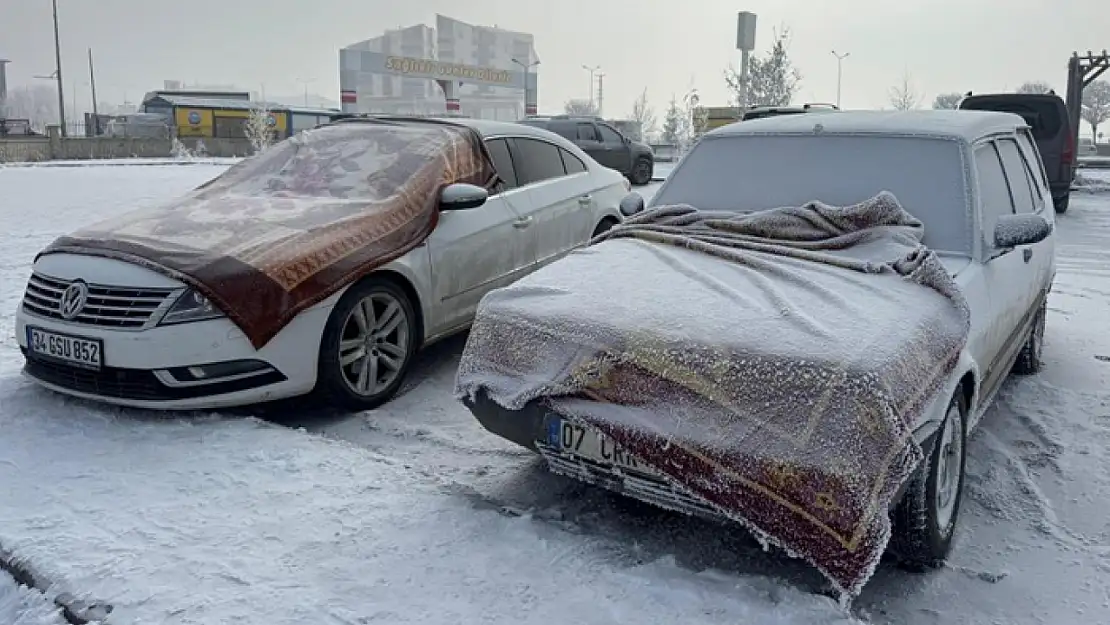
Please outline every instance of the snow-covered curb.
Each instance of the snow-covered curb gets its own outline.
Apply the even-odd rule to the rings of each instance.
[[[1087,193],[1110,193],[1110,176],[1101,175],[1090,170],[1085,171],[1080,170],[1076,175],[1072,185],[1072,190]]]
[[[72,625],[84,625],[92,623],[106,623],[107,616],[111,613],[113,607],[94,601],[83,601],[68,593],[61,593],[51,597],[51,583],[42,576],[35,573],[29,564],[16,557],[0,544],[0,621],[7,625],[50,623],[68,623]]]
[[[7,625],[66,625],[66,621],[61,613],[61,609],[53,604],[40,593],[17,582],[0,570],[0,623]]]

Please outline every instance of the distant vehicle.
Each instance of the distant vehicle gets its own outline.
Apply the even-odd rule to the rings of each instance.
[[[1078,151],[1078,156],[1098,156],[1098,151],[1097,146],[1091,138],[1083,137],[1079,138]]]
[[[557,116],[529,116],[519,123],[547,130],[558,134],[571,141],[602,165],[622,173],[635,185],[645,185],[651,182],[654,166],[654,154],[650,146],[630,138],[600,118],[584,116],[555,115]]]
[[[1063,99],[1054,93],[1040,94],[999,93],[989,94],[973,94],[969,92],[960,102],[958,108],[962,110],[988,110],[1012,113],[1021,116],[1032,130],[1044,171],[1048,179],[1056,212],[1062,214],[1067,210],[1078,157],[1067,107]]]
[[[364,410],[388,400],[399,388],[418,349],[467,328],[483,295],[560,258],[622,220],[618,204],[632,187],[621,175],[600,165],[567,139],[541,129],[511,123],[469,119],[425,120],[392,118],[385,120],[350,119],[308,130],[234,166],[171,206],[140,210],[132,228],[148,228],[136,245],[133,230],[91,226],[102,238],[75,233],[38,256],[16,317],[17,341],[25,357],[25,375],[57,392],[115,404],[156,409],[193,410],[259,403],[316,392],[321,402]],[[448,183],[435,197],[441,179],[425,175],[461,152],[427,129],[433,124],[472,129],[483,141],[501,184],[491,189],[470,184]],[[313,289],[302,301],[309,308],[286,308],[291,292],[274,290],[274,279],[222,246],[228,240],[257,257],[288,258],[285,272],[306,272],[293,280],[294,289]],[[284,312],[292,317],[257,346],[249,330]],[[422,221],[408,220],[393,206],[417,196]],[[388,136],[373,133],[378,126],[424,129],[417,140],[399,130]],[[247,305],[220,307],[200,291],[210,292]],[[380,241],[394,232],[403,244],[387,248]],[[113,254],[116,248],[133,250],[131,254]],[[444,176],[463,169],[446,167]],[[418,231],[431,221],[431,233]],[[176,270],[176,258],[188,264]]]
[[[129,138],[167,138],[170,134],[170,122],[164,115],[152,113],[133,113],[133,114],[113,116],[103,124],[103,135],[108,137]]]
[[[621,203],[622,214],[638,216],[620,227],[620,234],[648,229],[641,239],[606,238],[502,291],[485,303],[477,324],[512,318],[517,327],[543,328],[545,358],[505,356],[491,375],[483,369],[462,382],[473,395],[464,401],[480,423],[494,434],[541,453],[553,471],[687,514],[719,518],[719,500],[699,494],[712,477],[676,459],[702,457],[726,433],[703,431],[677,391],[671,395],[674,404],[655,404],[645,395],[668,383],[724,413],[742,393],[737,385],[763,367],[791,371],[791,359],[818,360],[843,373],[843,353],[794,342],[762,342],[739,327],[722,334],[720,320],[764,317],[769,307],[782,305],[770,270],[754,283],[775,296],[752,296],[744,289],[755,261],[733,270],[734,259],[672,241],[685,235],[711,248],[705,236],[716,227],[698,223],[697,212],[756,215],[780,207],[805,207],[815,200],[838,207],[851,207],[887,189],[923,227],[923,244],[935,252],[967,302],[970,320],[965,342],[926,408],[906,426],[926,457],[892,498],[893,550],[905,563],[936,567],[948,556],[964,490],[966,441],[1010,373],[1031,374],[1041,370],[1048,295],[1056,272],[1054,218],[1049,187],[1029,128],[1015,116],[992,112],[926,111],[851,111],[817,120],[795,115],[735,124],[707,133],[680,162],[647,207],[694,207],[696,213],[664,228],[670,241],[657,237],[643,198],[633,192]],[[466,354],[479,354],[485,345],[515,345],[520,335],[497,336],[496,323],[468,340]],[[835,466],[821,466],[824,446],[864,444],[853,439],[818,441],[798,463],[836,473]],[[720,365],[721,374],[705,372],[723,361],[707,355],[706,369],[692,369],[693,354],[745,354],[752,364]],[[768,460],[769,451],[744,438],[730,453],[752,453],[752,466]],[[612,298],[607,283],[671,284],[669,289],[647,286]],[[817,308],[841,296],[830,281],[806,306]],[[623,423],[635,424],[638,434],[617,445],[611,435]],[[570,360],[592,364],[597,353],[601,364],[570,379]],[[813,387],[798,385],[799,398],[811,391],[833,393],[824,377]],[[682,438],[657,444],[649,433],[682,431]],[[780,326],[784,336],[801,324],[789,319]],[[904,407],[921,399],[914,398],[889,400]],[[685,279],[668,283],[673,266]],[[685,444],[696,448],[698,453],[681,457]],[[768,397],[767,408],[790,399]],[[612,424],[608,433],[587,423]],[[718,295],[744,291],[743,299]],[[790,295],[791,302],[806,302],[805,296]],[[612,397],[629,398],[627,403],[607,402]],[[561,359],[563,345],[574,358]],[[574,275],[591,276],[572,285]],[[720,227],[720,242],[730,230]]]
[[[836,111],[840,109],[833,104],[813,103],[809,103],[799,106],[759,106],[748,109],[741,118],[741,121],[745,121],[783,115],[801,114],[803,113]]]
[[[38,135],[31,125],[29,119],[0,118],[0,136],[34,136]]]

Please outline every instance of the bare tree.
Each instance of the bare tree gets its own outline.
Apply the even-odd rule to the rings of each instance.
[[[965,96],[960,93],[953,92],[951,93],[942,93],[937,95],[933,101],[932,108],[937,110],[956,109],[960,101]]]
[[[658,128],[658,121],[653,107],[648,103],[647,90],[645,89],[634,103],[630,118],[632,121],[637,123],[639,127],[640,136],[637,140],[643,140],[656,132]]]
[[[917,109],[920,105],[921,101],[921,97],[912,85],[911,78],[908,72],[903,75],[901,84],[891,88],[889,92],[889,101],[893,108],[897,110],[910,110]]]
[[[259,102],[251,108],[244,126],[244,132],[251,145],[254,155],[263,152],[274,143],[275,137],[274,126],[275,120],[265,102]]]
[[[749,74],[746,89],[746,102],[740,102],[740,95],[743,90],[743,80],[737,71],[730,68],[725,71],[726,84],[734,92],[738,105],[745,109],[754,106],[787,106],[797,92],[802,75],[793,65],[788,54],[790,39],[789,27],[782,26],[774,31],[774,42],[768,55],[762,58],[753,54],[749,60]]]
[[[1025,94],[1046,94],[1053,91],[1053,88],[1047,82],[1041,81],[1031,81],[1022,84],[1017,88],[1016,93]]]
[[[567,115],[580,116],[598,116],[598,111],[596,105],[592,102],[588,100],[574,99],[570,99],[564,105],[564,111]]]
[[[14,119],[27,119],[32,127],[41,132],[47,124],[57,124],[59,119],[57,92],[50,87],[43,85],[17,87],[9,90],[5,105],[4,116]]]
[[[1081,116],[1091,127],[1092,137],[1099,138],[1098,128],[1100,124],[1110,120],[1110,82],[1103,80],[1091,82],[1083,91]]]

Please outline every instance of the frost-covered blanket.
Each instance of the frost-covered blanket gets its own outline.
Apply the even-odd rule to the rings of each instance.
[[[890,536],[888,504],[924,454],[911,437],[912,427],[958,359],[971,323],[964,298],[933,252],[920,245],[924,227],[885,192],[859,205],[840,208],[817,203],[744,215],[699,212],[688,206],[661,207],[630,219],[580,251],[482,299],[458,369],[456,395],[472,399],[480,392],[511,411],[540,398],[556,411],[600,430],[656,469],[754,531],[757,536],[815,564],[845,595],[857,595],[877,564]]]
[[[42,254],[65,252],[111,257],[138,263],[189,283],[232,319],[257,348],[262,346],[297,314],[373,270],[418,246],[437,226],[439,191],[448,184],[462,182],[492,188],[498,178],[480,136],[470,128],[453,124],[429,122],[395,123],[343,123],[301,133],[234,167],[181,198],[164,205],[148,207],[88,227],[54,241]]]

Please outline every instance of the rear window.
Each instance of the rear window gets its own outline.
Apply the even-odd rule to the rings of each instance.
[[[965,98],[960,105],[960,109],[1005,112],[1020,115],[1031,128],[1035,139],[1040,141],[1054,139],[1064,127],[1064,112],[1061,108],[1060,102],[1053,98],[1034,98],[996,97],[985,96]]]
[[[654,206],[686,203],[702,210],[749,212],[784,206],[798,206],[814,200],[841,206],[861,202],[885,190],[892,192],[906,210],[926,224],[925,244],[939,250],[970,253],[971,245],[967,214],[966,180],[961,147],[956,141],[919,137],[808,135],[799,136],[745,135],[704,138],[672,173],[652,202]]]

